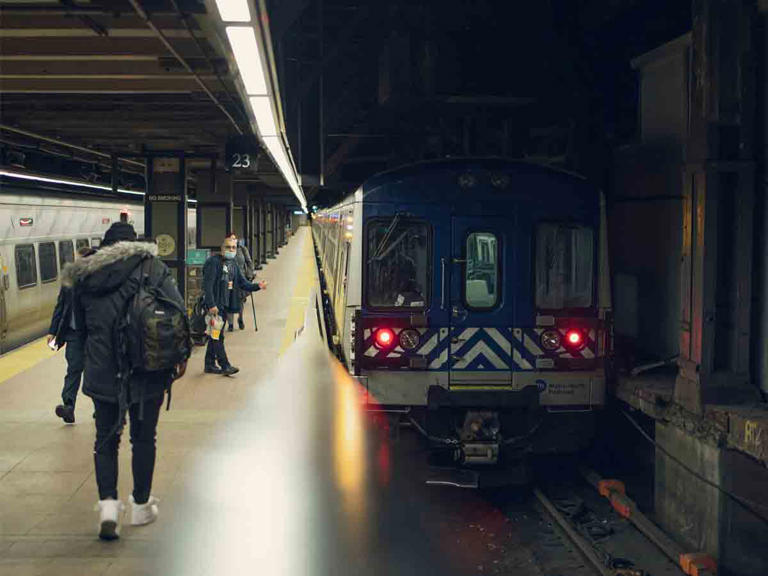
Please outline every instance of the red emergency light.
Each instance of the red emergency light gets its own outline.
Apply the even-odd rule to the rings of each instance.
[[[375,343],[378,348],[388,348],[394,343],[395,337],[394,333],[391,329],[387,328],[380,328],[375,332],[374,337]]]
[[[569,329],[565,335],[565,339],[564,344],[568,347],[574,349],[578,349],[584,346],[585,340],[585,336],[581,330],[573,329]]]

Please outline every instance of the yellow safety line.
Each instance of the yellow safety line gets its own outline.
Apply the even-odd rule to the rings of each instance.
[[[312,287],[317,284],[316,271],[311,230],[307,227],[304,231],[303,244],[301,248],[300,264],[293,291],[279,354],[283,353],[293,342],[296,331],[302,326]]]
[[[47,345],[45,337],[33,341],[26,345],[0,356],[0,383],[10,379],[14,376],[25,371],[34,366],[43,360],[53,355],[53,353]]]

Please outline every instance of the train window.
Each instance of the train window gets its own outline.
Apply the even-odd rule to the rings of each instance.
[[[392,218],[371,220],[368,224],[367,240],[366,291],[368,304],[373,307],[398,307],[423,308],[428,305],[428,289],[430,274],[429,228],[426,223],[406,219],[396,216]]]
[[[17,287],[21,289],[37,285],[37,270],[34,245],[19,245],[15,247],[15,255],[17,279]]]
[[[583,226],[559,224],[540,224],[537,229],[536,238],[536,306],[543,309],[580,308],[588,307],[592,304],[594,267],[594,234],[591,228]]]
[[[477,309],[490,309],[497,305],[499,298],[498,240],[495,234],[488,232],[474,232],[468,235],[466,242],[466,258],[464,299],[467,307]]]
[[[59,241],[59,257],[60,267],[63,268],[66,263],[74,262],[74,248],[72,240]]]
[[[56,251],[54,242],[39,243],[40,274],[41,282],[44,283],[50,282],[56,280],[58,273],[56,258]]]
[[[79,238],[81,239],[76,239],[76,248],[78,252],[79,252],[81,248],[88,247],[89,247],[89,243],[88,239]]]

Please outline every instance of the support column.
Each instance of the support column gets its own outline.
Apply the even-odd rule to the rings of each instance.
[[[681,313],[679,372],[675,388],[675,401],[694,413],[701,413],[706,403],[731,404],[756,399],[758,389],[750,383],[750,330],[754,184],[753,133],[754,68],[750,33],[755,9],[737,0],[693,0],[692,83],[689,136],[686,148],[684,183]]]
[[[186,294],[187,206],[186,169],[184,154],[180,153],[174,156],[154,157],[147,158],[147,193],[145,197],[144,225],[145,237],[154,240],[158,247],[158,255],[166,264],[175,276],[181,295]]]

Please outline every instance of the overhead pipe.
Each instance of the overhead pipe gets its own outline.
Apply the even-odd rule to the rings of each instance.
[[[111,160],[112,156],[111,154],[92,149],[58,139],[46,136],[27,130],[4,124],[0,124],[0,130],[12,132],[42,141],[54,144],[95,155],[101,157],[106,158]],[[140,162],[120,157],[120,161],[129,164],[134,165],[143,169],[146,168],[144,164]]]
[[[193,77],[212,101],[226,116],[235,128],[238,133],[242,136],[243,132],[239,125],[229,112],[218,99],[209,89],[180,53],[178,53],[163,33],[151,20],[148,14],[141,5],[138,0],[129,0],[129,2],[139,16],[155,34],[171,53]]]

